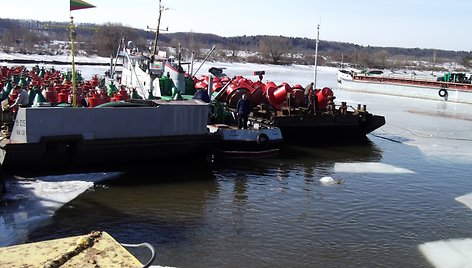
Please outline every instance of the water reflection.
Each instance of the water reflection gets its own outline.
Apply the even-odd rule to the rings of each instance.
[[[241,176],[246,176],[248,172],[255,175],[263,176],[271,172],[277,180],[283,181],[295,174],[304,178],[307,184],[314,183],[312,182],[324,176],[328,176],[333,172],[334,166],[337,162],[380,162],[382,158],[382,150],[375,144],[369,140],[363,143],[346,145],[332,146],[302,147],[304,146],[285,146],[278,157],[259,159],[228,159],[220,161],[214,167],[216,173],[221,172],[227,175],[235,173]]]
[[[247,194],[247,189],[248,185],[247,184],[248,182],[246,177],[242,177],[244,178],[235,179],[234,182],[234,190],[233,188],[234,196],[234,201],[239,204],[245,204],[246,201],[248,197]]]
[[[57,211],[53,225],[60,226],[59,230],[65,231],[52,234],[47,238],[53,238],[65,235],[69,236],[71,232],[79,234],[98,228],[112,229],[124,224],[129,226],[132,222],[155,223],[159,224],[172,222],[178,225],[183,222],[198,222],[202,215],[207,197],[215,194],[217,187],[213,176],[209,168],[202,167],[197,165],[190,164],[185,167],[179,165],[164,167],[158,169],[138,170],[126,172],[112,179],[98,183],[93,190],[86,192],[66,206]],[[31,237],[46,235],[39,230]],[[125,224],[122,219],[130,222]]]
[[[340,218],[339,211],[345,209],[346,203],[338,203],[339,208],[333,208],[330,202],[335,202],[343,194],[350,194],[344,186],[332,189],[333,193],[329,196],[318,183],[318,178],[333,172],[334,164],[339,161],[380,161],[383,153],[372,143],[359,145],[345,146],[329,146],[317,148],[287,147],[279,157],[260,159],[234,159],[207,165],[188,164],[151,167],[146,169],[141,168],[121,174],[111,180],[99,183],[93,190],[85,193],[56,212],[51,224],[35,231],[30,237],[30,241],[35,241],[87,233],[92,230],[106,230],[119,241],[130,243],[149,242],[159,249],[160,255],[155,264],[188,267],[219,266],[224,264],[249,266],[254,265],[298,264],[304,266],[311,263],[313,259],[294,261],[299,256],[317,248],[319,244],[317,237],[329,244],[332,240],[324,233]]]
[[[447,195],[457,196],[468,183],[462,178],[466,167],[456,166],[454,170],[463,170],[457,175],[450,174],[458,184],[439,184],[436,177],[442,169],[437,163],[425,162],[416,148],[379,139],[374,143],[346,146],[328,146],[317,148],[289,147],[278,157],[263,159],[234,159],[205,166],[189,164],[183,165],[155,166],[122,174],[112,180],[101,183],[60,209],[53,218],[51,224],[35,231],[29,238],[34,241],[86,233],[95,229],[107,231],[120,241],[132,243],[147,241],[155,246],[159,253],[155,264],[182,267],[213,267],[230,266],[259,267],[263,266],[308,267],[319,265],[330,267],[354,267],[387,266],[401,267],[406,266],[425,267],[425,261],[415,249],[419,241],[429,241],[436,239],[433,234],[450,237],[450,233],[444,234],[445,226],[454,226],[448,231],[468,233],[469,218],[447,209],[452,201],[447,202]],[[338,163],[376,162],[414,169],[415,174],[397,173],[383,174],[345,173],[346,184],[324,188],[317,180],[323,176],[337,176],[334,166]],[[401,146],[402,154],[397,154]]]

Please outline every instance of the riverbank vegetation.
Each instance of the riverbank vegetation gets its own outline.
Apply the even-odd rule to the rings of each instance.
[[[297,64],[314,65],[315,39],[265,35],[251,36],[223,37],[211,34],[187,32],[185,33],[162,33],[159,37],[159,45],[161,50],[167,50],[168,54],[175,54],[176,50],[180,45],[183,58],[188,60],[193,51],[196,59],[203,59],[210,48],[216,44],[215,52],[211,54],[210,60],[233,62],[246,62],[276,64]],[[347,64],[361,68],[406,69],[444,71],[468,71],[472,66],[472,51],[451,51],[435,49],[361,46],[351,43],[320,40],[319,45],[319,55],[318,64],[328,66],[339,66]],[[48,55],[58,55],[70,53],[69,48],[70,35],[65,22],[43,22],[27,20],[0,19],[0,48],[3,52]],[[86,24],[79,24],[76,31],[77,53],[82,55],[115,56],[121,39],[133,41],[135,46],[141,51],[148,51],[155,36],[154,32],[109,23],[104,25]]]

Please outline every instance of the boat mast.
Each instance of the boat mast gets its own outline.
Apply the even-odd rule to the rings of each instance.
[[[318,53],[319,35],[319,30],[320,26],[318,23],[317,28],[317,36],[315,46],[315,58],[314,75],[314,84],[313,89],[316,89],[317,81],[317,63]]]
[[[153,61],[157,52],[157,43],[160,29],[160,25],[162,14],[163,11],[165,10],[161,2],[163,1],[159,0],[159,10],[158,23],[155,35],[155,38],[152,53],[151,58]]]

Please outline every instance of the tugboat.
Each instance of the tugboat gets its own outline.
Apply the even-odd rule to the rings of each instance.
[[[122,67],[120,71],[114,66],[109,72],[108,78],[118,82],[119,86],[136,94],[131,94],[136,98],[170,100],[188,99],[200,99],[207,104],[210,110],[207,129],[209,133],[220,137],[221,141],[215,149],[217,154],[222,154],[226,156],[265,156],[277,154],[283,141],[281,132],[279,128],[250,122],[247,129],[238,129],[235,125],[234,115],[228,108],[226,104],[216,101],[212,93],[214,87],[212,83],[202,83],[195,85],[198,80],[193,76],[193,63],[182,63],[179,46],[177,60],[172,57],[167,57],[166,53],[157,49],[157,43],[159,35],[160,16],[165,8],[159,3],[159,18],[152,53],[140,52],[132,42],[121,42],[120,48],[114,62],[122,61]],[[183,65],[189,64],[189,71],[184,71]],[[217,83],[218,91],[223,85]],[[214,46],[208,54],[214,50]],[[230,86],[230,82],[225,85]]]
[[[234,114],[225,104],[214,101],[211,103],[212,113],[210,117],[210,123],[208,126],[209,132],[221,135],[221,144],[216,148],[215,153],[227,157],[260,157],[273,156],[278,154],[283,142],[283,138],[280,128],[260,124],[250,121],[247,128],[242,129],[238,129],[234,121]]]

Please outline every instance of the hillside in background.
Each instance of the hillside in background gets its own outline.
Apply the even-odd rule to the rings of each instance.
[[[223,37],[216,35],[190,32],[188,33],[161,33],[158,42],[160,50],[165,49],[171,54],[181,45],[183,58],[189,58],[193,50],[197,59],[202,59],[212,46],[216,44],[216,49],[209,60],[226,61],[242,61],[260,63],[285,64],[314,64],[315,39],[277,36],[247,36]],[[345,63],[360,67],[373,68],[407,68],[441,70],[449,65],[449,69],[466,69],[472,66],[472,52],[429,49],[362,46],[350,43],[319,40],[319,65],[336,66]],[[52,55],[65,54],[69,53],[69,38],[68,23],[62,22],[44,22],[24,20],[0,19],[0,49],[4,52],[14,52]],[[89,55],[110,56],[115,54],[121,39],[132,40],[141,51],[148,51],[155,36],[154,32],[127,27],[117,24],[79,24],[76,31],[77,35],[77,53],[83,55]]]

